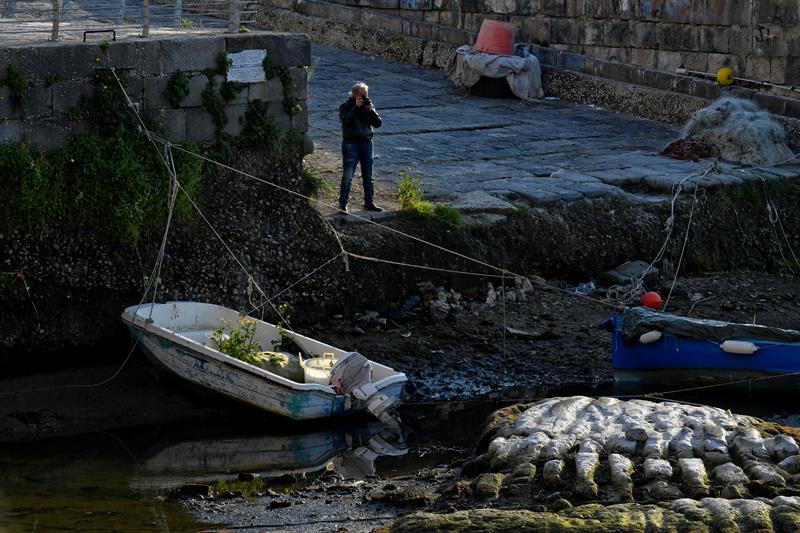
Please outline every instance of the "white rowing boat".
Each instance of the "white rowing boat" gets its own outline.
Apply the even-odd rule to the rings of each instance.
[[[299,383],[227,355],[217,350],[211,338],[221,319],[234,323],[239,322],[239,313],[235,310],[212,304],[194,302],[168,302],[163,304],[145,304],[129,307],[122,313],[122,318],[144,349],[150,359],[180,377],[203,388],[270,412],[296,420],[318,419],[364,411],[366,404],[350,395],[337,394],[330,385],[314,383]],[[379,363],[369,361],[373,385],[378,392],[392,400],[400,400],[407,379],[405,375]],[[304,358],[321,358],[327,354],[333,354],[333,359],[343,359],[349,352],[289,331],[283,333],[302,351]],[[281,341],[281,333],[276,325],[255,319],[255,335],[253,340],[263,347],[271,347]]]

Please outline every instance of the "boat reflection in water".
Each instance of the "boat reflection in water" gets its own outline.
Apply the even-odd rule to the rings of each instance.
[[[185,483],[236,477],[240,472],[257,473],[264,477],[276,477],[286,474],[307,474],[328,470],[347,478],[362,478],[376,475],[375,460],[380,457],[405,455],[408,451],[406,436],[402,429],[386,427],[376,422],[368,424],[332,427],[325,430],[307,433],[227,437],[193,438],[176,442],[167,442],[151,447],[139,469],[137,478],[132,480],[140,489],[169,488]]]
[[[302,427],[281,427],[277,421],[254,417],[247,420],[216,419],[165,426],[144,426],[119,430],[113,433],[99,432],[32,442],[0,444],[0,531],[9,533],[54,530],[85,531],[196,531],[203,526],[178,502],[155,497],[170,489],[194,482],[204,483],[237,477],[240,472],[257,473],[266,478],[331,470],[348,478],[374,474],[378,457],[405,455],[408,436],[396,429],[387,431],[380,423],[353,420],[346,426],[317,427],[310,432]],[[378,462],[378,471],[396,466],[395,461]],[[255,428],[270,427],[270,436]]]

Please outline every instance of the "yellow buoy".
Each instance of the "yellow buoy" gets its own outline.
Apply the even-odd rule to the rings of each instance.
[[[733,77],[734,71],[730,66],[724,66],[718,70],[716,77],[719,84],[723,86],[728,86],[734,83],[734,79]]]

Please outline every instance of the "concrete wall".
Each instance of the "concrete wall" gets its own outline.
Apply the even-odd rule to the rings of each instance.
[[[304,110],[290,118],[283,108],[283,88],[277,77],[265,82],[249,84],[225,108],[228,120],[224,130],[231,135],[237,135],[242,127],[239,120],[252,100],[259,99],[268,103],[268,112],[285,131],[292,127],[304,133],[308,128],[306,67],[310,62],[310,41],[305,35],[264,32],[241,34],[218,34],[171,38],[134,39],[111,42],[106,56],[97,43],[39,43],[0,48],[0,81],[4,80],[9,64],[15,67],[32,83],[26,94],[27,103],[20,112],[11,105],[11,89],[0,86],[0,142],[24,140],[37,149],[48,150],[61,146],[71,132],[81,132],[82,124],[69,119],[69,111],[94,91],[93,78],[96,70],[113,66],[127,81],[127,92],[147,117],[175,142],[188,141],[202,144],[215,141],[215,129],[212,117],[201,105],[201,93],[209,81],[204,71],[216,68],[219,54],[250,49],[266,49],[275,66],[289,66],[296,88],[293,95]],[[165,100],[164,91],[171,76],[180,69],[189,77],[190,95],[175,109]],[[225,80],[224,76],[215,75],[216,88]]]
[[[728,59],[739,76],[781,84],[800,84],[800,3],[796,0],[260,0],[263,5],[290,10],[343,23],[360,25],[394,34],[454,44],[473,43],[483,20],[488,18],[509,21],[517,27],[517,40],[546,43],[555,48],[654,69],[671,71],[680,66],[695,70],[715,71]]]

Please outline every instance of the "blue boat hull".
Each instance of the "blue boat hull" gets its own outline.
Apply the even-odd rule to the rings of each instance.
[[[658,341],[647,344],[635,340],[628,344],[624,343],[622,333],[622,316],[617,314],[614,319],[612,361],[615,377],[618,382],[655,382],[681,386],[691,386],[754,379],[783,374],[799,373],[794,376],[775,378],[774,383],[789,383],[800,392],[800,343],[779,343],[754,339],[731,339],[751,342],[759,348],[755,353],[748,355],[728,353],[716,341],[679,338],[666,331]],[[764,381],[771,383],[772,379]]]

